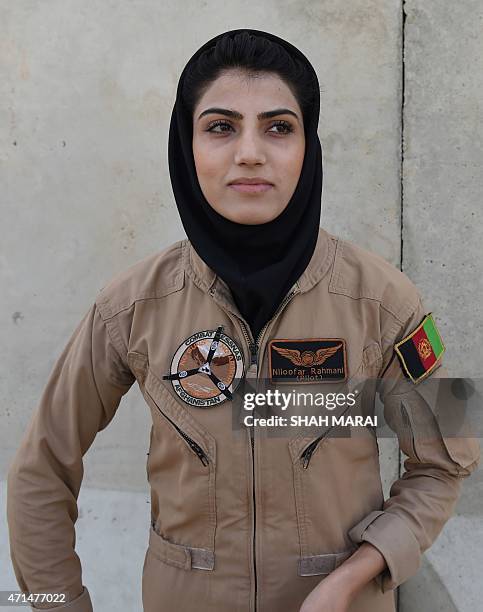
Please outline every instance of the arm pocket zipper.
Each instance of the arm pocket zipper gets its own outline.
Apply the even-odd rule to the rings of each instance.
[[[207,466],[209,463],[209,459],[207,455],[200,445],[196,442],[176,425],[160,408],[155,400],[146,388],[145,390],[148,396],[149,396],[156,407],[163,416],[173,427],[184,440],[192,452],[194,452],[203,465]]]
[[[348,385],[350,380],[353,380],[362,370],[367,369],[374,364],[379,364],[382,358],[380,348],[378,344],[374,343],[366,347],[363,352],[363,356],[359,367],[346,384]],[[309,443],[303,450],[300,455],[300,460],[304,469],[308,468],[312,456],[321,441],[328,436],[333,427],[331,427],[314,440]],[[340,416],[344,415],[348,411],[349,407],[348,405],[346,408]]]
[[[307,445],[300,455],[300,459],[302,463],[303,468],[307,470],[312,455],[321,440],[326,437],[328,432],[323,432],[325,433],[317,438]]]
[[[150,398],[158,410],[162,415],[172,426],[184,440],[192,452],[194,452],[203,465],[207,466],[209,463],[209,458],[207,454],[200,445],[176,425],[173,420],[166,415],[161,409],[153,396],[146,387],[146,380],[148,376],[149,368],[148,359],[147,355],[142,354],[135,351],[128,352],[128,361],[134,374],[135,374],[138,379],[140,389],[144,388],[146,393]]]
[[[404,426],[407,431],[410,441],[412,450],[414,455],[419,462],[421,462],[421,459],[417,453],[411,418],[405,405],[401,401],[401,409],[402,421]]]

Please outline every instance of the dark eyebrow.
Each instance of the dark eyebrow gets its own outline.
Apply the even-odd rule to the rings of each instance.
[[[239,120],[243,119],[243,115],[237,111],[226,109],[214,107],[205,110],[199,115],[198,120],[204,116],[208,114],[221,114],[234,119]],[[257,117],[259,120],[268,119],[280,115],[284,114],[288,114],[293,116],[299,121],[298,115],[293,111],[289,109],[285,108],[280,108],[275,110],[267,111],[258,114]]]

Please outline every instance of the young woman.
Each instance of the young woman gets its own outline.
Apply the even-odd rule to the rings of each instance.
[[[105,285],[73,334],[56,364],[8,475],[8,515],[12,559],[19,584],[23,590],[63,592],[65,600],[42,607],[88,612],[93,609],[74,547],[76,503],[82,478],[82,460],[97,432],[110,423],[122,397],[137,380],[153,419],[147,469],[151,490],[151,523],[143,573],[143,608],[145,612],[394,612],[394,589],[417,571],[422,552],[430,546],[453,511],[462,479],[478,465],[478,450],[472,439],[444,439],[433,416],[434,405],[417,389],[441,373],[442,342],[432,317],[426,313],[417,289],[405,275],[376,255],[319,228],[322,184],[322,158],[318,136],[319,84],[312,65],[297,48],[270,33],[245,29],[226,32],[209,41],[194,54],[181,74],[169,134],[169,166],[173,191],[187,238],[137,263]],[[267,427],[240,425],[235,399],[240,382],[285,384],[287,390],[328,389],[343,383],[355,393],[356,379],[376,378],[385,413],[408,457],[405,474],[393,485],[389,500],[383,500],[374,427],[361,426],[344,435],[328,418],[312,431],[299,430],[291,435],[269,435]],[[329,409],[342,419],[349,407],[343,404]],[[364,399],[373,413],[374,392]],[[311,407],[305,412],[314,416],[324,410]],[[416,435],[423,426],[427,434],[423,441]]]

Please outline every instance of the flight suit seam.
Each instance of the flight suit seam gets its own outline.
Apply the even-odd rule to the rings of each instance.
[[[412,301],[405,301],[403,307],[396,309],[396,305],[388,304],[384,298],[384,294],[372,292],[368,289],[364,291],[359,290],[357,293],[353,288],[346,285],[344,281],[341,269],[344,258],[344,250],[348,244],[343,239],[337,239],[333,268],[329,285],[329,292],[348,297],[352,299],[367,299],[375,301],[379,303],[380,307],[397,319],[402,326],[404,323],[417,306],[417,302],[414,306]]]
[[[109,291],[103,287],[100,291],[96,301],[103,315],[103,319],[106,321],[111,318],[132,307],[138,301],[149,299],[160,299],[168,296],[175,292],[183,289],[184,285],[184,251],[183,246],[187,241],[186,239],[178,242],[179,253],[177,263],[171,269],[174,275],[173,281],[168,284],[164,284],[162,288],[151,288],[137,293],[133,296],[126,298],[118,304],[114,308],[110,299],[106,293]],[[161,256],[157,263],[161,264],[163,260]]]
[[[395,319],[389,329],[381,338],[381,346],[383,346],[387,340],[389,345],[393,344],[396,337],[403,324],[404,323],[398,320],[400,319],[394,318]]]
[[[108,414],[108,411],[101,394],[95,375],[92,378],[98,397],[103,409],[104,414]],[[109,331],[104,321],[103,321],[100,313],[96,306],[94,314],[95,316],[99,316],[102,322],[113,347],[117,355],[118,352],[114,345]],[[94,367],[92,357],[92,349],[91,352],[91,368],[94,373]],[[118,383],[118,381],[115,382]]]
[[[309,268],[309,265],[298,280],[301,294],[308,292],[316,287],[329,272],[335,263],[336,248],[338,239],[335,237],[329,234],[326,245],[327,245],[327,250],[324,257],[320,259],[318,266],[314,265]]]
[[[404,307],[399,310],[404,313],[405,318],[402,320],[380,302],[380,308],[393,317],[393,321],[389,329],[385,334],[381,336],[379,343],[382,357],[381,364],[379,371],[378,377],[382,378],[394,359],[396,354],[394,350],[394,344],[399,334],[404,327],[406,321],[416,312],[420,298],[418,298],[418,301],[415,306],[412,301],[406,301]],[[389,353],[389,357],[387,358],[388,353]]]
[[[403,326],[406,322],[415,312],[419,304],[420,299],[418,294],[416,300],[409,299],[404,302],[402,307],[398,311],[397,313],[381,301],[381,308],[390,314],[399,322],[400,326]]]
[[[129,305],[124,306],[113,311],[109,298],[99,299],[96,300],[96,306],[107,330],[112,343],[126,368],[129,368],[127,360],[128,348],[123,339],[119,327],[118,315],[125,311],[135,307],[137,301],[148,299],[161,299],[166,297],[177,290],[182,290],[184,285],[184,271],[182,270],[177,274],[175,282],[169,288],[174,288],[174,291],[169,291],[161,295],[150,292],[139,294],[129,302]],[[181,283],[178,279],[182,277]]]
[[[100,300],[99,299],[98,304],[105,305],[109,308],[109,314],[103,318],[106,320],[112,318],[125,311],[133,307],[137,303],[135,302],[151,299],[162,299],[170,295],[175,292],[183,289],[183,285],[182,280],[180,283],[180,278],[183,277],[183,269],[177,273],[177,274],[173,283],[164,287],[163,292],[152,291],[148,291],[138,294],[127,302],[118,307],[113,311],[111,307],[108,299]]]
[[[120,332],[117,318],[117,314],[106,318],[103,315],[103,309],[105,305],[107,309],[111,309],[107,301],[102,303],[102,309],[97,301],[96,304],[96,310],[103,322],[110,340],[115,350],[126,369],[130,369],[127,360],[127,354],[128,350],[126,345],[124,343]]]
[[[299,470],[300,469],[298,463],[293,463],[292,466],[294,474],[294,480],[293,480],[296,508],[296,513],[299,519],[298,523],[300,543],[299,541],[300,556],[302,557],[310,554],[308,549],[307,534],[307,517],[306,502],[302,480],[302,475]]]
[[[349,293],[350,289],[342,285],[338,285],[338,281],[331,283],[329,287],[329,291],[338,295],[342,295],[353,300],[359,300],[364,299],[373,301],[378,303],[380,307],[397,320],[402,325],[405,321],[405,315],[407,311],[410,315],[410,309],[401,309],[397,312],[384,303],[382,297],[374,296],[367,294],[362,294],[356,295]],[[347,294],[343,292],[347,290]],[[409,301],[408,304],[412,304]],[[336,283],[337,287],[335,287]]]
[[[342,273],[340,269],[341,264],[341,260],[343,260],[343,251],[344,247],[342,241],[337,240],[336,245],[333,268],[328,288],[329,292],[356,300],[362,299],[366,299],[378,302],[382,306],[391,314],[396,317],[398,316],[382,302],[383,297],[379,294],[371,294],[370,292],[366,292],[357,294],[348,286],[342,281]]]
[[[188,242],[188,240],[183,241],[182,262],[182,266],[193,283],[204,292],[207,294],[217,279],[217,275],[208,267],[209,272],[212,277],[210,282],[206,282],[205,279],[198,274],[195,268],[192,256],[191,248],[195,249]]]
[[[381,344],[384,344],[384,340],[389,339],[391,344],[394,344],[399,332],[401,331],[408,320],[416,311],[420,301],[419,297],[416,303],[412,301],[406,301],[404,305],[400,310],[402,317],[398,316],[383,304],[380,304],[381,308],[394,317],[394,322],[386,333],[381,339]]]

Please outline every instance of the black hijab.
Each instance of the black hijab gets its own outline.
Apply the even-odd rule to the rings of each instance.
[[[245,225],[234,222],[217,213],[206,200],[199,185],[192,151],[193,119],[183,101],[182,92],[186,69],[207,49],[215,45],[221,34],[208,41],[193,55],[183,70],[178,83],[176,99],[171,118],[168,149],[169,170],[175,199],[184,229],[192,245],[201,258],[229,287],[239,311],[249,324],[255,339],[267,321],[272,317],[280,303],[307,266],[315,249],[319,229],[322,187],[322,153],[317,131],[319,115],[320,99],[317,75],[305,55],[290,43],[272,34],[257,30],[243,28],[229,32],[231,36],[243,31],[268,38],[284,47],[290,55],[300,59],[314,78],[314,97],[311,108],[304,118],[305,140],[305,154],[300,177],[291,200],[279,216],[267,223],[256,225]]]

